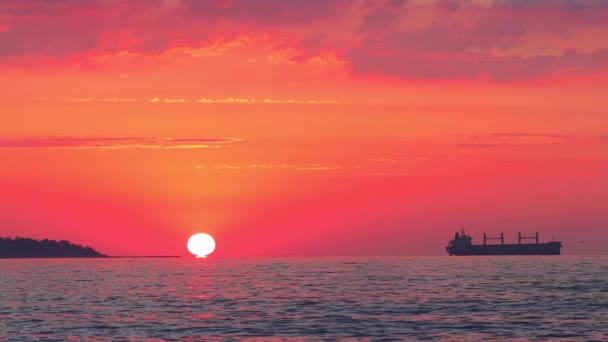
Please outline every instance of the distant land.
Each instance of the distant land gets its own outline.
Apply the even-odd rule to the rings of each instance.
[[[0,238],[0,258],[103,258],[107,256],[98,252],[91,247],[74,244],[65,240],[58,241],[45,239],[41,240],[37,240],[29,238],[17,237],[13,238]]]
[[[0,237],[0,258],[179,258],[182,256],[165,255],[109,256],[96,251],[93,247],[74,244],[66,240],[62,240],[58,241],[45,239],[39,240],[21,237],[9,238],[4,238]]]

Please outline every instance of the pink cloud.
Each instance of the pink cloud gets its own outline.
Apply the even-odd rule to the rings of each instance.
[[[467,142],[458,144],[458,146],[473,148],[508,148],[519,147],[528,148],[537,145],[560,145],[583,144],[604,144],[608,143],[608,137],[604,136],[589,136],[562,134],[536,133],[519,133],[497,133],[481,135],[472,135],[467,137]]]
[[[10,16],[8,15],[4,15],[0,14],[0,33],[7,32],[13,29],[10,23]]]
[[[36,57],[87,63],[91,57],[109,55],[125,51],[136,54],[156,55],[178,47],[199,48],[216,41],[218,36],[229,42],[244,34],[255,36],[270,34],[277,50],[290,51],[289,60],[301,63],[328,52],[352,66],[352,74],[370,74],[422,79],[487,78],[498,80],[526,80],[545,77],[557,73],[587,74],[606,70],[608,66],[608,44],[600,39],[583,47],[582,38],[590,29],[608,34],[608,5],[602,1],[565,1],[539,2],[511,0],[478,2],[468,1],[437,1],[421,2],[392,0],[372,2],[357,2],[342,0],[263,0],[257,1],[235,0],[200,1],[188,0],[132,2],[114,1],[69,1],[7,0],[0,5],[0,63],[16,59],[23,63],[36,63]],[[10,23],[1,18],[11,18]]]
[[[589,52],[577,49],[577,31],[591,28],[598,29],[608,20],[608,6],[603,2],[565,1],[545,2],[501,1],[488,2],[488,6],[480,6],[468,1],[438,1],[424,4],[406,2],[398,6],[393,4],[373,9],[363,17],[359,30],[362,34],[359,44],[351,48],[344,56],[351,62],[354,73],[387,75],[407,78],[436,79],[465,78],[490,78],[498,80],[521,80],[545,77],[554,73],[566,71],[579,74],[587,74],[608,68],[608,44],[599,42]],[[561,46],[550,39],[533,50],[526,43],[537,34],[563,41]],[[433,16],[414,26],[409,18],[432,10]]]
[[[353,2],[346,0],[293,0],[289,1],[281,0],[261,0],[257,1],[243,0],[220,0],[210,1],[184,0],[181,2],[182,10],[198,20],[226,20],[244,23],[254,23],[265,26],[272,25],[288,25],[299,24],[308,25],[316,20],[333,17],[339,15],[342,7],[347,6]]]
[[[223,144],[227,144],[243,140],[238,138],[170,138],[166,137],[160,138],[128,137],[66,137],[60,136],[58,137],[24,138],[8,138],[0,139],[0,148],[56,148],[79,149],[97,149],[101,150],[108,149],[173,149],[216,148]]]

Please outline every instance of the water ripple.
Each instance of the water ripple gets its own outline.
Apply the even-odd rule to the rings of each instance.
[[[88,260],[0,260],[0,341],[141,340],[197,341],[202,340],[298,341],[346,339],[383,341],[404,340],[452,341],[493,340],[608,341],[608,258],[604,257],[562,257],[450,258],[446,257],[412,258],[239,260],[179,259]]]

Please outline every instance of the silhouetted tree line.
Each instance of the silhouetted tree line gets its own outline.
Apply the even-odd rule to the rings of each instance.
[[[45,239],[43,240],[37,240],[29,238],[18,237],[12,238],[0,238],[0,258],[33,258],[56,257],[76,258],[81,257],[104,257],[106,256],[98,252],[91,247],[73,244],[66,240],[57,241]]]

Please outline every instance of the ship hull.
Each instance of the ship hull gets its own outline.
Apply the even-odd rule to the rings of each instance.
[[[447,251],[449,255],[462,256],[480,256],[503,255],[561,255],[561,242],[548,242],[550,243],[534,244],[515,244],[493,245],[479,245],[457,246],[448,246]]]

